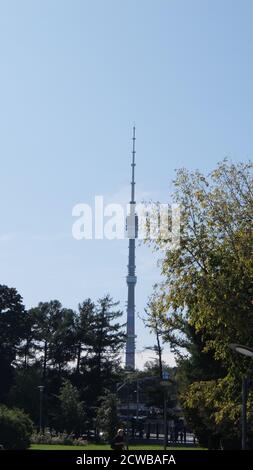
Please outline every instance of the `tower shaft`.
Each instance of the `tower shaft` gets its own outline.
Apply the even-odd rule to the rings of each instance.
[[[127,308],[127,330],[126,353],[126,359],[125,363],[126,369],[135,369],[135,287],[137,280],[135,272],[136,267],[135,264],[135,239],[138,235],[137,231],[138,225],[138,220],[135,211],[135,152],[135,127],[133,127],[133,134],[132,165],[131,195],[130,208],[130,214],[127,219],[127,228],[129,240],[128,266],[127,285],[128,289]]]

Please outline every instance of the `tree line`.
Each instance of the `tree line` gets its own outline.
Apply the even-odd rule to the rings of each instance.
[[[36,307],[26,310],[22,298],[14,288],[0,285],[0,374],[1,378],[0,395],[0,403],[21,408],[30,415],[35,424],[39,424],[39,386],[44,386],[44,411],[43,415],[44,425],[52,426],[56,429],[70,429],[73,423],[83,422],[79,432],[84,431],[86,422],[86,427],[92,426],[99,400],[106,390],[113,390],[122,373],[120,354],[125,346],[124,326],[121,321],[122,311],[108,294],[96,302],[87,299],[80,303],[76,311],[63,307],[59,301],[40,302]],[[63,422],[66,412],[72,423]],[[77,420],[78,408],[80,419]],[[78,427],[75,423],[73,431]]]

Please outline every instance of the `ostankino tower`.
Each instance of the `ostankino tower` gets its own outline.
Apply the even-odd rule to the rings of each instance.
[[[129,240],[128,269],[128,274],[126,278],[128,290],[127,307],[127,330],[126,353],[125,367],[129,370],[135,369],[135,298],[135,287],[137,280],[135,272],[136,267],[135,264],[135,239],[138,238],[138,218],[136,214],[135,207],[136,203],[135,202],[135,153],[136,155],[135,144],[136,139],[135,134],[135,127],[133,127],[133,132],[132,165],[131,163],[132,171],[131,192],[130,213],[127,217],[127,233]]]

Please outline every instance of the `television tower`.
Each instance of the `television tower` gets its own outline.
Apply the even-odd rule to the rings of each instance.
[[[132,161],[131,165],[132,169],[131,192],[130,213],[127,217],[127,235],[129,239],[128,268],[128,274],[126,278],[128,290],[127,307],[127,330],[126,353],[125,368],[131,370],[135,369],[135,296],[135,287],[137,280],[135,272],[135,240],[138,236],[138,218],[135,211],[135,161],[135,156],[136,152],[135,147],[135,143],[136,139],[135,134],[135,125],[133,128],[133,134]]]

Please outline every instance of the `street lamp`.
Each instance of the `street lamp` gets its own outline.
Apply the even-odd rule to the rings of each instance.
[[[171,382],[169,374],[167,371],[163,371],[162,374],[162,379],[160,383],[164,388],[164,409],[163,413],[164,417],[164,450],[166,450],[168,444],[167,427],[167,401],[168,395],[167,390],[168,392],[168,386],[169,386]]]
[[[233,350],[236,351],[236,352],[248,357],[253,357],[253,349],[247,346],[246,346],[239,344],[233,343],[228,346]]]
[[[241,429],[241,435],[242,443],[241,441],[242,450],[246,450],[247,430],[247,403],[248,387],[247,378],[243,375],[242,382],[242,396]],[[230,349],[244,356],[253,358],[253,349],[247,346],[235,343],[233,343],[229,345]]]
[[[40,430],[40,435],[42,432],[42,410],[43,396],[44,386],[38,386],[38,387],[40,394],[40,418],[39,422]]]

